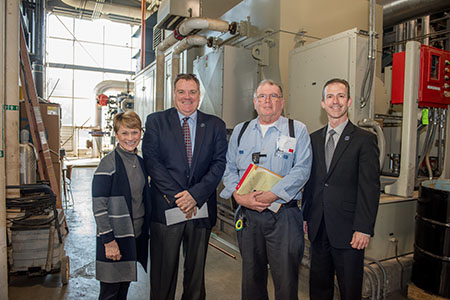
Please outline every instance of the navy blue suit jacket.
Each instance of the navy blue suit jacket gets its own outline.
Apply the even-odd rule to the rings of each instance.
[[[218,117],[198,111],[194,151],[191,166],[188,165],[187,157],[180,120],[176,108],[150,114],[147,118],[142,150],[146,168],[151,180],[150,187],[152,206],[151,220],[166,225],[165,210],[176,207],[174,195],[186,189],[197,202],[199,208],[207,201],[209,218],[198,219],[194,220],[196,227],[202,227],[211,228],[216,224],[217,210],[216,189],[225,169],[227,145],[225,123]]]
[[[333,247],[342,249],[351,248],[350,242],[355,231],[373,235],[375,221],[377,213],[380,193],[380,181],[379,150],[377,144],[377,139],[375,135],[367,131],[357,127],[349,121],[338,141],[328,172],[326,171],[325,156],[325,139],[327,131],[327,126],[311,134],[311,142],[313,150],[313,163],[310,178],[305,187],[303,198],[303,212],[304,220],[308,222],[308,237],[313,242],[317,236],[323,217],[325,223],[329,241]]]

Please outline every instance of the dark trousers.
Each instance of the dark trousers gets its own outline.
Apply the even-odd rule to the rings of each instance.
[[[324,221],[322,221],[318,234],[315,239],[311,244],[310,294],[310,300],[332,300],[334,291],[334,276],[336,272],[340,294],[342,300],[361,300],[364,262],[364,250],[357,250],[352,248],[346,249],[338,249],[331,246],[328,237]]]
[[[127,294],[130,284],[130,282],[126,282],[110,283],[100,282],[100,291],[99,300],[126,300],[127,298]]]
[[[206,297],[204,277],[204,271],[209,238],[211,230],[204,228],[199,228],[195,227],[193,221],[185,222],[168,226],[155,222],[151,222],[150,258],[150,300],[172,300],[175,296],[177,281],[180,250],[181,243],[183,245],[184,267],[182,300],[202,300]]]
[[[285,300],[298,299],[298,282],[299,266],[303,256],[304,246],[304,237],[302,225],[303,219],[300,210],[295,206],[288,207],[284,205],[277,214],[267,210],[260,213],[241,207],[237,215],[241,214],[245,215],[245,224],[243,229],[237,232],[238,241],[242,259],[242,300],[268,300],[267,286],[268,270],[267,265],[270,264],[270,271],[273,279],[275,291],[275,299],[280,300]]]

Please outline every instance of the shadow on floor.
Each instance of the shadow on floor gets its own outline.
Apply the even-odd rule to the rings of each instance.
[[[37,300],[61,299],[76,300],[93,300],[98,298],[99,284],[95,277],[95,225],[91,205],[91,181],[95,168],[91,167],[77,168],[73,168],[72,179],[72,186],[75,202],[73,207],[66,210],[66,217],[69,230],[65,246],[66,252],[70,259],[70,277],[68,285],[62,286],[59,273],[33,277],[26,275],[9,275],[9,300],[16,300],[30,299]],[[235,259],[210,246],[208,252],[205,277],[206,279],[207,299],[218,300],[240,300],[241,262],[239,253],[216,240],[211,239],[212,242],[235,256]],[[149,276],[139,266],[138,275],[138,282],[132,283],[128,295],[128,299],[149,299]],[[300,271],[299,294],[299,299],[308,299],[308,270],[303,266]],[[182,271],[182,259],[180,259],[180,268],[176,298],[181,299]],[[390,300],[399,300],[407,298],[398,293],[389,297]],[[220,237],[231,243],[235,242],[233,236],[221,235]],[[270,277],[268,287],[272,300],[273,288]]]

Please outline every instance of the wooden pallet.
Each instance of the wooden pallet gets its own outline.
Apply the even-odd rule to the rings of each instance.
[[[408,293],[407,298],[411,300],[449,300],[449,298],[445,298],[437,295],[432,294],[421,289],[414,285],[415,284],[410,283],[408,286]]]

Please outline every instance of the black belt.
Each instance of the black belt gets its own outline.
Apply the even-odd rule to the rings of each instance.
[[[280,209],[283,207],[288,208],[294,207],[298,207],[298,200],[292,200],[286,203],[282,203]],[[242,205],[240,209],[242,213],[246,210],[257,211],[243,206]]]
[[[298,200],[292,200],[290,201],[282,204],[282,207],[298,207]]]

